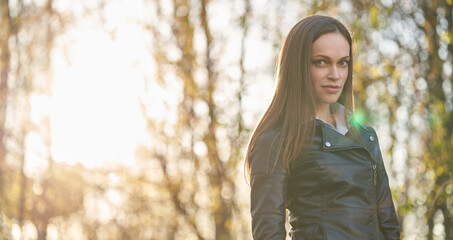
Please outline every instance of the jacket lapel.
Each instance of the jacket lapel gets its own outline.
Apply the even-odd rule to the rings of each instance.
[[[346,135],[343,135],[325,123],[319,122],[318,124],[321,126],[323,143],[321,148],[325,151],[332,151],[349,149],[360,148],[364,148],[362,145],[354,141],[351,135],[351,131],[347,132]],[[359,125],[358,127],[362,140],[366,147],[366,150],[370,151],[371,147],[376,140],[376,136],[369,131],[363,126]]]

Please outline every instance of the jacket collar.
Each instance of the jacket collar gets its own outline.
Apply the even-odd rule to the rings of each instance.
[[[316,125],[319,125],[321,127],[322,139],[322,149],[325,151],[330,151],[350,149],[359,148],[364,148],[362,145],[354,141],[352,136],[352,132],[350,131],[347,132],[346,135],[343,135],[334,129],[326,123],[318,119],[316,121]],[[377,142],[377,137],[375,133],[368,127],[358,123],[352,123],[357,125],[358,130],[365,146],[368,151],[372,148],[370,147]],[[351,121],[348,119],[348,123]]]

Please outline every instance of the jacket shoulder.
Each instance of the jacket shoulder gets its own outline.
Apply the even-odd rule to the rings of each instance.
[[[367,135],[375,137],[377,140],[377,134],[374,128],[368,125],[361,123],[355,123],[355,124],[359,130],[360,130],[366,133]]]
[[[358,123],[360,124],[357,125],[368,133],[376,135],[376,133],[373,127],[372,127],[368,125]]]
[[[278,153],[278,149],[280,141],[280,130],[270,130],[260,135],[255,143],[251,153],[250,154],[250,159],[251,175],[260,174],[269,174],[274,173],[281,174],[285,174],[286,172],[283,166],[281,157],[282,153]]]

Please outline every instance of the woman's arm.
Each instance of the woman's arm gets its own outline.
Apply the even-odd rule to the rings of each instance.
[[[381,177],[380,181],[378,185],[377,195],[378,207],[378,212],[380,227],[385,236],[385,239],[400,239],[400,229],[393,201],[392,196],[389,185],[388,176],[385,169],[384,164],[381,153],[377,136],[374,129],[370,128],[376,139],[376,147],[373,154],[379,165],[380,165]]]
[[[383,174],[382,179],[379,185],[378,192],[378,213],[380,225],[381,229],[385,235],[385,239],[400,239],[400,230],[398,221],[394,206],[390,189],[388,182],[388,178],[383,165],[382,166]]]
[[[284,240],[286,237],[285,223],[286,217],[286,206],[285,206],[287,190],[287,174],[281,163],[280,157],[274,170],[273,168],[277,156],[277,151],[278,139],[275,138],[276,132],[270,132],[261,136],[257,142],[250,156],[251,178],[251,206],[252,228],[253,238],[259,240]]]

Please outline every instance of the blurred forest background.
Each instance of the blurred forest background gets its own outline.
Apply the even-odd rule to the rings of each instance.
[[[299,19],[312,14],[328,14],[338,18],[351,28],[355,42],[354,82],[357,116],[377,130],[401,224],[403,239],[453,239],[453,0],[447,0],[200,0],[86,0],[74,1],[52,0],[0,0],[0,239],[250,239],[249,189],[243,177],[243,158],[250,133],[272,98],[276,57],[286,34]]]

